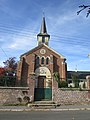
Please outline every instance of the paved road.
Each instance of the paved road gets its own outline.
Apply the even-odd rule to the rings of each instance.
[[[37,111],[39,112],[35,112],[31,111],[33,112],[0,112],[0,120],[90,120],[90,111],[69,111],[55,112],[41,112]]]

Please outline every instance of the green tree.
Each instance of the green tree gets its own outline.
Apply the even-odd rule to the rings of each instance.
[[[60,77],[58,72],[54,72],[53,77],[54,75],[54,80],[58,82],[58,87],[60,87]]]
[[[75,85],[76,88],[80,87],[79,86],[79,79],[78,72],[74,72],[71,77],[72,77],[72,80]]]
[[[14,57],[10,57],[9,59],[4,62],[3,62],[5,66],[4,76],[1,78],[1,82],[2,80],[1,85],[3,86],[4,83],[4,86],[10,86],[14,87],[16,82],[16,71],[17,65],[16,58]]]

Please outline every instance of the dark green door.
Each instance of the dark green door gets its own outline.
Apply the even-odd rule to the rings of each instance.
[[[44,99],[47,100],[51,100],[52,98],[52,89],[50,88],[44,88],[44,95],[45,93]]]
[[[34,97],[35,101],[48,100],[52,100],[52,89],[50,88],[35,88],[34,95]]]

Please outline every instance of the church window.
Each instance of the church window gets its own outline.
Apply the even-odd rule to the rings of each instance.
[[[41,62],[41,64],[44,64],[44,57],[42,57]]]
[[[39,65],[40,61],[39,57],[37,57],[36,60],[36,64]]]
[[[50,64],[49,63],[49,58],[47,56],[46,61],[46,65]]]

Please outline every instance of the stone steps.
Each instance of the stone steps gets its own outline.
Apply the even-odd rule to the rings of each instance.
[[[58,104],[52,101],[35,101],[34,103],[30,103],[29,102],[28,107],[40,107],[38,108],[42,107],[43,108],[53,107],[57,108],[56,107],[61,105],[59,104]]]

